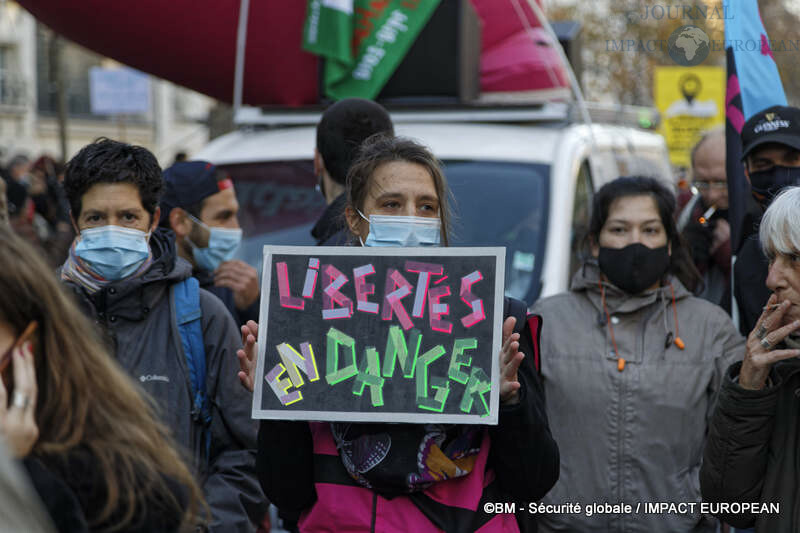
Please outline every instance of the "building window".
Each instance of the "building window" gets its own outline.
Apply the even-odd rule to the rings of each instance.
[[[13,106],[18,107],[25,105],[25,82],[22,78],[14,55],[16,50],[13,46],[0,46],[0,105],[5,106]]]

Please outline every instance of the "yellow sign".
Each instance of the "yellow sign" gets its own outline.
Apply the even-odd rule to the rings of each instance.
[[[655,104],[661,115],[661,123],[660,132],[664,137],[669,150],[670,160],[673,165],[687,168],[691,166],[690,153],[692,148],[704,131],[725,123],[725,69],[721,67],[662,67],[655,68],[654,98]]]

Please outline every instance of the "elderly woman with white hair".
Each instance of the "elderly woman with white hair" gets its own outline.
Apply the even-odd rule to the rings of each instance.
[[[700,476],[702,494],[710,512],[737,527],[755,527],[756,533],[800,532],[800,359],[800,224],[800,187],[785,188],[763,215],[759,235],[761,245],[770,263],[766,285],[773,293],[748,338],[744,360],[731,366],[722,385],[710,428]]]

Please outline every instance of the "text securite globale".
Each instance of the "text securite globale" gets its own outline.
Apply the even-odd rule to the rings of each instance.
[[[497,514],[521,512],[532,514],[569,514],[590,516],[608,514],[645,514],[649,515],[658,514],[750,514],[780,514],[780,503],[776,502],[663,502],[611,503],[607,502],[584,504],[572,502],[558,504],[502,502],[486,502],[483,507],[484,512],[488,514]]]

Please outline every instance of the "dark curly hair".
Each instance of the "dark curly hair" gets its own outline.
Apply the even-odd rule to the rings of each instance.
[[[99,138],[79,151],[67,164],[63,183],[73,217],[77,220],[82,208],[81,200],[84,194],[93,186],[99,183],[130,183],[138,189],[143,208],[153,216],[158,205],[163,188],[162,171],[154,155],[146,148],[104,138]]]

